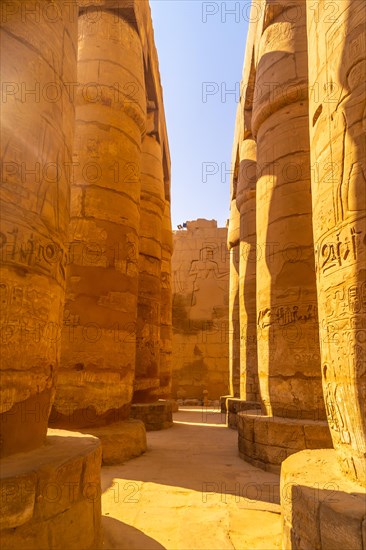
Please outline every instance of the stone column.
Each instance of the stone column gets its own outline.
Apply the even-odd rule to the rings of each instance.
[[[2,49],[3,61],[2,74],[4,94],[2,98],[2,158],[3,164],[1,206],[1,243],[2,247],[1,284],[1,322],[2,326],[1,353],[1,456],[38,447],[45,440],[49,413],[54,396],[55,375],[59,365],[60,343],[59,335],[64,301],[69,213],[70,164],[72,160],[72,150],[74,123],[74,104],[72,100],[72,85],[76,80],[76,6],[69,5],[74,22],[69,24],[61,1],[54,5],[62,12],[57,22],[51,22],[56,13],[46,12],[47,2],[38,3],[32,15],[32,2],[10,2],[3,6]],[[38,415],[30,412],[36,408],[40,411]]]
[[[144,138],[142,152],[141,192],[140,213],[141,217],[140,226],[139,275],[138,310],[137,319],[136,350],[136,369],[133,402],[138,403],[148,403],[156,400],[154,393],[160,385],[159,375],[160,359],[160,323],[161,289],[162,237],[162,219],[165,205],[164,190],[164,179],[161,146],[155,137],[148,135]]]
[[[256,143],[251,137],[238,143],[238,161],[235,205],[231,203],[231,208],[239,218],[239,245],[231,251],[239,256],[231,266],[231,300],[237,299],[237,304],[234,308],[236,320],[232,327],[234,344],[236,369],[232,366],[237,386],[236,391],[237,397],[229,397],[226,401],[227,423],[230,428],[237,429],[237,412],[260,408],[258,378],[257,351],[256,302],[256,205],[255,196],[256,174]],[[245,122],[237,115],[237,128]],[[229,346],[232,351],[233,346]]]
[[[165,206],[163,220],[162,243],[162,258],[161,281],[161,296],[160,305],[161,309],[160,328],[160,355],[159,378],[159,391],[160,397],[170,397],[171,392],[172,362],[172,293],[171,270],[171,261],[173,250],[173,241],[171,219],[171,209],[169,200],[165,200]]]
[[[138,291],[138,258],[140,215],[140,201],[141,143],[146,124],[146,99],[142,47],[138,33],[129,22],[121,17],[123,10],[109,11],[101,7],[96,17],[88,10],[80,12],[79,21],[78,85],[76,110],[75,175],[71,191],[71,262],[68,273],[61,362],[53,419],[55,424],[88,429],[128,418],[132,396],[135,370],[137,297]]]
[[[240,400],[252,402],[259,402],[258,368],[257,353],[257,327],[256,304],[256,264],[257,260],[256,237],[256,142],[250,137],[242,142],[240,148],[240,162],[236,201],[240,214],[240,243],[239,266],[239,307],[240,329]]]
[[[2,179],[1,184],[1,324],[0,457],[2,508],[0,537],[2,550],[18,548],[48,548],[56,543],[65,548],[74,548],[77,541],[84,549],[100,546],[100,492],[89,502],[84,489],[90,481],[97,490],[100,483],[100,465],[101,453],[99,441],[89,436],[76,437],[68,432],[52,430],[47,434],[47,422],[54,395],[55,381],[60,355],[60,334],[65,293],[65,272],[67,260],[70,185],[74,124],[73,86],[76,80],[77,5],[72,2],[18,2],[2,3],[2,21],[1,40],[3,92],[1,110]],[[58,490],[58,498],[50,500],[45,496],[49,483]],[[70,482],[79,487],[72,500],[68,495]],[[78,530],[74,522],[78,515]]]
[[[239,250],[240,228],[240,214],[236,204],[236,200],[234,197],[231,202],[229,226],[228,229],[228,246],[230,257],[229,305],[229,381],[230,395],[235,398],[238,398],[240,394],[240,329],[239,306]]]
[[[332,4],[333,14],[329,16],[329,6],[325,0],[307,4],[309,63],[309,122],[311,145],[313,217],[319,314],[323,390],[328,420],[335,451],[305,451],[284,462],[280,483],[293,498],[282,499],[283,519],[283,549],[292,548],[295,539],[297,548],[364,548],[366,543],[365,521],[366,477],[366,301],[366,143],[365,139],[366,89],[366,11],[364,3],[346,0]],[[308,520],[304,522],[304,509]]]
[[[332,25],[326,15],[326,6],[324,2],[317,3],[317,13],[308,12],[310,89],[310,123],[312,163],[313,220],[316,257],[323,387],[328,418],[334,444],[344,473],[366,485],[366,246],[366,105],[365,101],[366,91],[365,77],[366,63],[365,29],[366,15],[365,6],[347,0],[337,7],[337,16]]]
[[[136,381],[146,390],[137,391],[131,409],[131,417],[143,421],[148,432],[172,427],[173,423],[172,414],[172,402],[164,399],[170,396],[171,384],[172,338],[172,301],[171,278],[172,232],[169,200],[165,200],[161,231],[161,277],[159,281],[160,329],[160,351],[158,368],[154,371],[157,379],[142,377]],[[157,281],[155,281],[157,290],[158,287]],[[146,383],[146,389],[142,385]]]
[[[266,469],[279,471],[281,462],[289,455],[301,449],[332,446],[326,421],[322,392],[317,321],[317,301],[313,247],[307,91],[308,87],[307,68],[307,46],[305,0],[275,4],[266,3],[262,31],[258,44],[258,57],[252,119],[252,131],[257,143],[257,205],[256,209],[257,243],[262,252],[257,258],[257,315],[259,379],[263,417],[248,414],[243,421],[249,425],[247,430],[242,427],[239,445],[243,457]]]

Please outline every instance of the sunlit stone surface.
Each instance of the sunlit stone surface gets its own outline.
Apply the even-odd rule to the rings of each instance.
[[[66,10],[65,2],[3,2],[1,14],[2,21],[1,42],[3,87],[1,127],[2,147],[1,218],[2,261],[1,266],[1,410],[0,484],[1,502],[0,542],[2,550],[23,548],[36,550],[60,547],[93,549],[101,544],[100,442],[94,437],[55,430],[47,431],[48,419],[55,392],[55,384],[60,356],[60,334],[65,294],[65,274],[68,261],[68,236],[70,185],[74,127],[73,85],[76,81],[77,5],[70,1]],[[93,489],[93,500],[88,499],[87,489]]]
[[[345,474],[366,486],[366,252],[366,83],[365,79],[366,65],[366,6],[361,2],[345,1],[338,3],[334,21],[325,16],[326,4],[320,1],[315,14],[308,10],[309,78],[309,124],[311,140],[313,219],[316,248],[315,252],[318,289],[322,372],[324,397],[330,429],[341,467]]]
[[[241,102],[238,109],[233,152],[235,197],[241,213],[240,234],[243,245],[239,267],[240,329],[250,335],[250,299],[256,292],[257,358],[262,413],[246,410],[246,401],[226,400],[229,426],[238,428],[240,457],[264,469],[281,471],[282,549],[365,548],[366,455],[365,418],[365,314],[363,294],[366,278],[365,232],[366,228],[365,106],[366,94],[365,74],[366,8],[363,2],[290,1],[272,2],[264,0],[253,6],[243,74]],[[241,397],[246,394],[253,362],[241,346]],[[253,282],[253,269],[248,275],[248,258],[242,252],[256,244],[256,289]],[[256,175],[238,169],[244,161],[247,168],[256,162]],[[250,231],[253,221],[252,199],[256,202],[256,234]]]
[[[137,311],[141,176],[141,140],[146,127],[146,102],[142,48],[138,33],[127,21],[114,12],[101,11],[95,23],[88,10],[79,16],[78,88],[76,111],[75,159],[79,165],[71,190],[71,218],[70,231],[72,254],[67,283],[67,298],[65,306],[61,366],[54,409],[57,414],[57,424],[62,424],[62,419],[78,427],[94,426],[128,418],[135,371],[135,336]],[[99,101],[91,101],[84,92],[91,81],[95,82],[100,93]],[[127,84],[136,88],[135,100],[130,102],[123,92]]]
[[[49,413],[54,394],[55,376],[59,365],[62,310],[64,304],[69,214],[69,185],[72,156],[74,121],[74,107],[71,85],[76,79],[77,22],[75,12],[71,24],[69,13],[62,9],[62,2],[56,2],[61,14],[55,23],[42,12],[48,2],[39,2],[37,18],[25,13],[33,7],[32,2],[24,2],[21,10],[18,2],[8,2],[2,17],[1,37],[3,94],[1,108],[1,153],[3,163],[1,193],[1,322],[2,328],[1,351],[1,456],[38,447],[45,439]],[[70,8],[76,10],[76,5],[70,2]],[[37,408],[38,414],[29,414]]]
[[[218,228],[215,220],[198,219],[186,223],[186,229],[174,231],[174,252],[172,260],[173,282],[173,371],[172,394],[174,398],[185,400],[198,400],[196,404],[203,402],[204,396],[203,392],[208,391],[207,400],[217,400],[220,395],[228,392],[228,325],[229,257],[226,244],[227,228]]]

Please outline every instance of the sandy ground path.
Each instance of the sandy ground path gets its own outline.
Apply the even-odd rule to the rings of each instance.
[[[106,467],[102,469],[104,549],[133,550],[165,549],[170,550],[276,550],[280,547],[279,476],[265,472],[250,465],[239,458],[237,448],[237,432],[225,427],[225,417],[219,412],[186,407],[174,415],[174,427],[168,430],[148,433],[148,450],[145,454],[122,465]]]

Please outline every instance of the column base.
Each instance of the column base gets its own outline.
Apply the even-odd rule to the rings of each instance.
[[[327,422],[302,419],[285,418],[273,416],[267,416],[256,410],[238,412],[237,417],[238,439],[239,454],[242,459],[264,470],[276,473],[280,473],[282,463],[287,457],[304,449],[333,448],[332,441]]]
[[[260,403],[254,401],[250,401],[242,400],[239,398],[227,398],[227,424],[229,428],[237,430],[237,416],[238,412],[249,410],[259,410],[260,412],[261,407]]]
[[[51,549],[87,550],[101,547],[101,489],[100,484],[101,444],[97,438],[74,432],[49,429],[45,444],[33,451],[14,454],[1,460],[1,478],[2,514],[0,522],[0,538],[2,550],[18,550],[22,548],[29,550],[47,550]]]
[[[94,428],[87,428],[80,430],[82,433],[91,434],[101,440],[102,446],[102,461],[103,465],[107,465],[120,464],[129,460],[137,457],[144,453],[147,449],[146,430],[143,421],[130,419],[125,421],[118,422],[105,426]]]
[[[179,412],[179,406],[176,400],[172,399],[167,399],[167,401],[171,403],[172,407],[172,411],[173,413],[178,412]]]
[[[221,413],[226,414],[227,412],[227,400],[230,398],[234,398],[234,396],[232,395],[223,395],[225,396],[220,396],[219,403],[220,401],[220,407]]]
[[[156,431],[169,428],[173,426],[172,409],[172,403],[169,401],[161,400],[153,403],[132,404],[130,414],[131,418],[141,420],[145,425],[146,431]]]
[[[283,533],[282,546],[283,550],[342,550],[346,549],[359,550],[366,550],[366,490],[360,485],[346,478],[341,472],[335,451],[331,449],[321,449],[319,450],[305,450],[285,460],[282,465],[281,476],[281,500]]]

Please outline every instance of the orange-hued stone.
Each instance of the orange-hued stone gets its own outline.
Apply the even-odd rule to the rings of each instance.
[[[256,286],[256,272],[257,258],[256,233],[256,144],[253,138],[250,136],[241,142],[240,149],[240,160],[238,180],[237,184],[236,203],[240,213],[240,242],[239,265],[239,313],[240,335],[240,399],[247,401],[259,401],[257,346]]]
[[[203,400],[207,389],[209,400],[215,400],[228,391],[229,372],[228,365],[228,306],[229,278],[229,255],[227,249],[227,228],[218,228],[215,220],[200,219],[187,222],[187,230],[173,231],[174,249],[172,261],[173,289],[173,356],[172,389],[173,397],[184,397]]]
[[[162,220],[165,206],[164,187],[164,179],[161,146],[155,137],[147,135],[144,140],[142,148],[141,192],[139,240],[140,244],[139,255],[139,278],[136,335],[136,364],[133,401],[137,403],[151,402],[156,399],[153,393],[160,385],[159,375],[160,357],[160,318],[161,284],[162,242]]]
[[[334,15],[330,19],[326,2],[320,1],[314,5],[315,12],[308,6],[309,90],[309,123],[311,142],[313,220],[318,291],[321,357],[324,396],[330,429],[342,470],[347,476],[366,486],[366,142],[365,138],[366,88],[366,8],[364,3],[345,0],[334,4]]]
[[[239,295],[240,291],[239,282],[239,257],[240,249],[238,244],[229,250],[229,270],[230,274],[229,279],[229,328],[228,332],[229,340],[229,379],[230,385],[229,387],[230,395],[237,397],[240,395],[240,315]]]
[[[173,242],[170,201],[166,198],[163,217],[162,232],[162,253],[161,276],[160,318],[160,352],[159,375],[159,388],[156,397],[161,399],[170,397],[172,384],[172,264]]]
[[[236,203],[236,189],[233,180],[231,183],[231,192],[232,198],[230,208],[230,219],[229,219],[227,240],[230,262],[229,290],[229,370],[230,394],[235,397],[239,397],[240,393],[240,328],[239,295],[239,273],[240,213]]]
[[[133,26],[116,12],[100,10],[94,19],[89,12],[80,11],[79,22],[78,77],[79,85],[77,96],[75,150],[74,159],[77,164],[71,192],[71,263],[68,271],[67,292],[64,319],[61,366],[54,409],[54,424],[81,427],[96,426],[128,417],[133,388],[135,370],[140,210],[141,141],[146,128],[146,101],[143,52],[139,35]],[[92,95],[90,82],[94,83],[97,96]]]
[[[77,30],[76,4],[69,2],[67,11],[62,1],[56,1],[53,6],[57,17],[48,10],[48,2],[9,2],[2,4],[1,50],[2,54],[1,154],[3,163],[1,189],[1,364],[0,419],[1,441],[0,456],[33,449],[42,444],[46,436],[48,418],[54,394],[55,376],[59,365],[60,337],[65,290],[65,277],[69,216],[69,195],[74,123],[73,85],[76,81],[76,52]]]
[[[307,72],[307,43],[305,1],[285,2],[274,6],[266,5],[262,34],[256,44],[257,61],[255,87],[260,93],[254,94],[251,128],[257,143],[256,221],[257,235],[257,296],[258,365],[260,390],[263,409],[266,414],[316,420],[325,416],[321,379],[317,316],[317,300],[313,246],[310,177],[310,149],[308,129]]]

